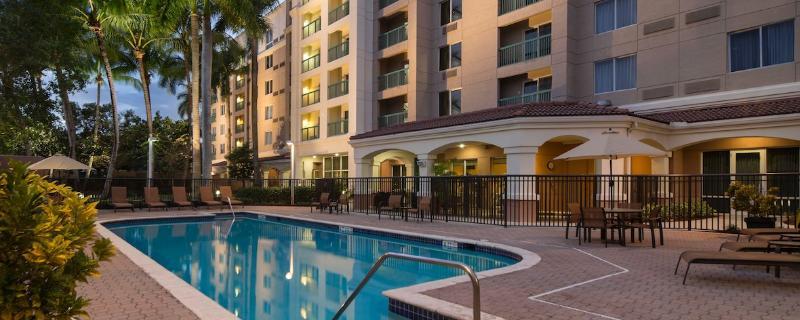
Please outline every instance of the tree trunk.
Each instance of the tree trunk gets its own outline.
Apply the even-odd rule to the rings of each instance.
[[[196,3],[190,18],[191,58],[191,78],[190,103],[191,107],[190,114],[192,126],[192,179],[200,179],[202,171],[200,136],[200,121],[199,108],[200,86],[200,54],[201,56],[199,30],[200,18],[197,13]]]
[[[250,69],[251,73],[250,77],[251,95],[250,101],[251,113],[251,123],[250,127],[251,131],[251,142],[253,153],[252,159],[254,170],[254,184],[257,186],[261,186],[262,175],[259,161],[259,157],[258,120],[258,106],[258,88],[257,84],[258,80],[258,39],[253,37],[248,37],[250,44]]]
[[[98,72],[95,80],[97,85],[96,95],[95,114],[95,119],[94,123],[92,139],[93,143],[93,147],[96,151],[98,140],[100,117],[101,114],[100,109],[102,80],[102,70],[97,70]],[[87,180],[91,174],[95,154],[90,155],[88,166],[90,168],[87,172]]]
[[[67,80],[66,80],[62,69],[60,65],[56,64],[55,68],[56,80],[57,81],[59,94],[62,104],[69,146],[69,157],[75,160],[77,156],[76,151],[76,138],[75,117],[73,109],[69,99],[69,91],[67,87]],[[75,187],[79,187],[79,175],[77,170],[73,170],[75,181]]]
[[[212,74],[211,73],[213,41],[213,35],[211,25],[211,12],[206,5],[203,13],[202,52],[201,61],[202,71],[201,81],[202,91],[202,115],[203,127],[202,134],[204,143],[202,145],[202,175],[203,179],[211,179],[211,159],[212,155],[211,150],[212,145],[211,140],[210,129],[211,125],[210,120],[210,103]]]
[[[142,85],[145,107],[146,115],[146,120],[148,131],[148,136],[151,137],[153,136],[153,130],[152,107],[149,86],[149,77],[147,74],[144,58],[144,52],[140,50],[135,50],[134,54],[138,64],[138,70],[140,78]]]
[[[192,79],[191,75],[192,71],[191,56],[192,55],[191,50],[185,50],[184,48],[183,53],[184,57],[183,61],[184,67],[187,98],[189,106],[195,110],[197,110],[197,107],[192,107],[194,94],[192,86]],[[188,117],[189,123],[192,124],[192,139],[191,143],[192,147],[192,153],[193,157],[189,159],[185,164],[183,178],[184,179],[191,177],[191,173],[189,171],[192,167],[192,162],[194,159],[194,128],[196,127],[193,120],[197,115],[191,110],[189,110]],[[199,140],[199,130],[198,133],[198,142]]]
[[[98,46],[106,74],[106,78],[110,93],[112,108],[112,116],[114,136],[109,164],[103,191],[103,198],[108,196],[112,182],[118,153],[118,149],[120,137],[120,126],[119,126],[117,97],[114,85],[112,70],[106,49],[104,34],[98,21],[95,21],[91,26],[98,42]]]

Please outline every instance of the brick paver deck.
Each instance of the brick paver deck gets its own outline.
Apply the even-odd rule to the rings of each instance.
[[[612,243],[605,249],[599,240],[579,246],[574,238],[564,240],[564,228],[504,227],[454,223],[406,222],[361,215],[333,215],[308,212],[308,208],[274,207],[246,207],[246,211],[257,211],[330,221],[463,238],[484,239],[529,250],[541,256],[542,261],[532,268],[481,280],[483,311],[508,319],[770,319],[797,319],[797,299],[800,295],[800,271],[788,269],[783,270],[782,278],[776,279],[759,267],[740,267],[733,271],[730,266],[714,266],[698,265],[693,267],[686,286],[681,285],[681,277],[672,274],[679,252],[689,249],[717,250],[720,243],[736,236],[705,232],[665,231],[666,245],[655,249],[649,247],[649,234],[644,242],[622,247]],[[158,319],[192,317],[171,295],[140,271],[126,257],[118,257],[101,268],[102,276],[80,290],[95,301],[88,311],[95,318],[115,318]],[[464,283],[427,292],[430,296],[467,306],[472,305],[469,284]],[[145,212],[132,213],[101,213],[101,219],[162,215]]]

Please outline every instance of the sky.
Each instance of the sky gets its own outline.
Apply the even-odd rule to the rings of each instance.
[[[162,116],[167,116],[174,119],[178,118],[177,109],[179,103],[177,97],[171,94],[165,89],[157,85],[158,81],[158,77],[153,75],[152,83],[150,88],[153,113],[160,112]],[[115,82],[115,86],[116,90],[120,113],[131,110],[143,118],[145,117],[145,111],[143,93],[139,91],[131,85]],[[84,91],[80,92],[76,92],[71,95],[70,99],[81,105],[88,103],[94,103],[96,100],[96,86],[90,81]],[[101,89],[101,103],[104,104],[110,103],[110,95],[107,85]]]

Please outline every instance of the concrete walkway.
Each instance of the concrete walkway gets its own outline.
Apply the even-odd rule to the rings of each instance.
[[[612,243],[605,249],[599,240],[579,246],[573,236],[566,241],[563,228],[503,227],[469,224],[434,222],[406,222],[357,214],[348,215],[310,214],[307,208],[275,207],[247,207],[245,211],[262,212],[400,230],[497,242],[533,251],[543,260],[532,268],[481,280],[483,311],[508,319],[797,319],[797,299],[800,295],[800,271],[788,269],[784,271],[781,279],[776,279],[759,267],[740,267],[734,271],[728,266],[697,266],[692,269],[686,286],[681,286],[681,277],[672,274],[679,252],[689,249],[716,250],[725,239],[736,239],[732,235],[702,232],[666,231],[666,246],[650,249],[648,234],[644,242],[622,247]],[[189,319],[193,315],[167,292],[122,255],[101,267],[102,276],[79,290],[94,300],[89,310],[93,318],[136,319]],[[471,292],[467,283],[426,292],[430,296],[467,306],[471,305]],[[143,211],[134,213],[101,213],[100,219],[165,215],[161,213]]]

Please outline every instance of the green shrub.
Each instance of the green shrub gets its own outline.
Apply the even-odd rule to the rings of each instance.
[[[732,199],[731,207],[736,210],[744,211],[748,212],[748,216],[759,216],[763,217],[776,215],[780,213],[777,203],[778,188],[774,187],[769,188],[766,194],[762,194],[760,190],[755,185],[736,182],[730,185],[727,193]]]
[[[107,260],[115,253],[109,239],[95,237],[96,203],[92,203],[67,187],[49,182],[17,162],[11,168],[0,172],[0,289],[0,319],[71,319],[86,315],[85,308],[90,301],[76,294],[76,282],[86,282],[88,277],[98,275],[99,263]]]
[[[291,204],[291,189],[287,187],[281,188],[270,188],[248,187],[239,189],[234,192],[236,197],[240,200],[249,205],[287,205]],[[313,188],[304,186],[297,186],[295,189],[295,204],[310,204],[313,198],[314,190]]]
[[[644,209],[644,216],[649,217],[654,214],[659,215],[666,220],[685,220],[688,216],[692,219],[700,219],[714,217],[716,216],[718,212],[706,202],[701,200],[691,201],[691,212],[688,214],[690,210],[689,206],[689,202],[682,202],[663,205],[659,204],[648,204]]]

